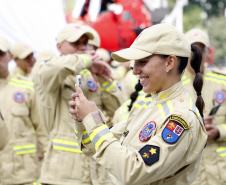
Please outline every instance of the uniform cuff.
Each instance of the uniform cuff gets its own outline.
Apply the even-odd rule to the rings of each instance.
[[[219,139],[218,137],[217,141],[222,141],[226,139],[226,124],[222,124],[220,125],[216,125],[217,128],[219,132]]]
[[[79,131],[85,131],[85,127],[82,122],[75,121],[75,129]]]
[[[104,119],[103,121],[102,116],[106,119],[99,111],[95,111],[97,112],[93,112],[89,114],[83,119],[83,123],[89,135],[90,135],[93,130],[97,127],[103,124],[104,124]]]
[[[92,65],[92,60],[90,55],[82,54],[78,55],[82,58],[84,66],[84,68],[90,68]]]

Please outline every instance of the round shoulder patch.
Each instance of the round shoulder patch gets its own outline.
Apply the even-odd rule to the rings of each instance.
[[[154,121],[150,121],[152,122],[149,122],[144,126],[139,135],[140,142],[141,141],[145,141],[149,139],[152,135],[154,130],[155,130],[156,126],[156,123]]]
[[[96,82],[93,80],[89,79],[88,81],[87,79],[87,86],[90,91],[96,91],[98,87]]]
[[[25,95],[21,92],[15,92],[13,96],[14,101],[18,102],[16,103],[21,103],[25,101]]]
[[[216,92],[215,90],[214,97],[215,101],[219,103],[223,103],[225,100],[225,93],[221,90],[217,90]]]

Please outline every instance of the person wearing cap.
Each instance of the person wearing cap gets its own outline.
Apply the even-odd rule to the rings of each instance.
[[[98,57],[85,54],[88,49],[88,40],[94,38],[93,34],[83,26],[79,26],[75,24],[68,24],[63,27],[57,37],[57,47],[61,55],[57,57],[53,57],[49,60],[39,61],[36,62],[33,73],[33,78],[42,113],[42,116],[47,127],[50,139],[48,145],[49,146],[45,156],[41,174],[39,181],[43,184],[59,184],[63,185],[74,184],[82,185],[95,184],[111,185],[112,183],[105,169],[100,166],[99,164],[91,162],[91,158],[83,154],[76,138],[78,137],[77,132],[74,127],[74,121],[68,112],[68,102],[71,98],[71,93],[75,92],[76,75],[81,75],[81,82],[83,91],[90,100],[95,101],[98,106],[101,110],[105,109],[113,115],[113,111],[115,111],[120,104],[120,101],[113,94],[119,90],[116,86],[102,86],[103,83],[111,77],[108,65],[101,61]],[[105,87],[107,93],[112,95],[107,97],[112,101],[114,106],[109,105],[109,99],[106,106],[103,93]],[[88,142],[87,133],[83,133],[83,142]],[[99,82],[96,82],[94,76],[98,78]]]
[[[132,109],[127,121],[116,124],[111,130],[104,125],[105,119],[94,103],[87,100],[80,88],[76,85],[77,93],[72,94],[72,99],[69,103],[70,108],[69,111],[74,119],[81,122],[75,123],[78,128],[86,130],[90,138],[90,142],[83,145],[83,152],[88,155],[92,155],[98,163],[106,169],[117,179],[118,183],[123,185],[159,184],[175,185],[190,184],[195,178],[198,172],[200,161],[201,163],[202,152],[206,142],[207,136],[201,115],[203,102],[200,96],[195,106],[188,93],[183,86],[180,78],[185,68],[192,51],[193,55],[192,62],[196,63],[195,70],[199,69],[201,61],[199,57],[201,54],[198,48],[189,44],[182,33],[177,30],[174,26],[165,23],[152,26],[146,29],[140,34],[129,48],[113,53],[112,58],[120,62],[125,62],[131,60],[135,60],[133,71],[135,75],[138,75],[144,92],[148,93],[139,109]],[[197,75],[194,81],[202,80],[202,75]],[[199,87],[201,93],[201,84],[195,84],[195,88]]]
[[[41,118],[33,85],[33,83],[28,78],[21,76],[12,76],[8,70],[8,63],[12,58],[10,51],[10,44],[4,37],[0,37],[0,102],[1,118],[4,118],[4,122],[10,132],[9,140],[5,147],[1,152],[0,158],[1,168],[1,177],[0,177],[2,184],[12,184],[10,185],[23,184],[32,185],[39,177],[39,167],[40,163],[39,158],[39,154],[37,151],[37,143],[42,147],[43,153],[46,150],[48,141],[48,136]]]
[[[30,77],[31,72],[36,61],[36,60],[34,56],[34,51],[31,46],[27,44],[22,42],[17,42],[11,49],[11,53],[13,54],[13,58],[17,65],[15,69],[13,69],[11,73],[12,73],[13,76],[18,76],[22,75],[23,76]]]
[[[189,184],[194,180],[197,175],[202,156],[202,152],[206,143],[207,136],[202,119],[202,111],[204,103],[201,96],[198,97],[196,104],[192,101],[189,94],[183,86],[181,80],[181,76],[187,64],[188,58],[192,55],[191,61],[195,70],[199,70],[201,62],[201,52],[197,47],[189,44],[182,33],[177,30],[174,26],[164,23],[152,26],[142,31],[129,48],[113,53],[112,58],[120,62],[126,62],[130,60],[135,60],[133,71],[138,76],[144,92],[148,93],[145,97],[139,109],[132,107],[128,120],[117,124],[110,129],[104,124],[105,118],[93,102],[87,100],[80,88],[76,85],[77,93],[72,93],[72,99],[69,103],[69,111],[74,119],[81,122],[75,123],[78,130],[86,130],[90,138],[90,142],[83,144],[82,150],[84,154],[93,156],[97,162],[111,173],[117,179],[117,184],[130,185],[155,184],[180,185]],[[202,76],[198,74],[194,80],[195,87],[201,94],[202,84]],[[79,140],[81,141],[81,133],[78,132]],[[198,85],[197,80],[200,82]]]
[[[201,65],[200,70],[195,72],[191,70],[191,65],[189,62],[186,72],[182,78],[183,85],[188,89],[194,99],[196,94],[192,88],[192,80],[195,76],[196,72],[202,75],[204,80],[203,85],[203,90],[202,95],[205,102],[204,117],[204,121],[208,136],[208,141],[203,153],[203,157],[198,177],[193,184],[196,185],[224,184],[226,181],[225,171],[226,171],[226,113],[226,103],[225,99],[226,93],[225,74],[220,73],[213,68],[209,68],[205,67],[205,62],[207,58],[210,45],[208,34],[204,31],[200,29],[195,28],[185,33],[186,37],[190,43],[197,46],[201,49],[202,53],[202,61]],[[220,105],[219,109],[214,114],[210,113],[213,107]]]

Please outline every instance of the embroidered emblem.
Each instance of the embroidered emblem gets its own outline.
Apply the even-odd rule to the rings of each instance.
[[[128,135],[129,131],[125,128],[124,133],[123,131],[123,136],[126,137]]]
[[[25,95],[21,92],[18,92],[14,93],[13,97],[14,101],[18,102],[16,103],[21,103],[25,101]]]
[[[181,118],[182,117],[176,116],[170,116],[169,122],[168,123],[164,129],[162,133],[162,137],[165,142],[170,143],[175,143],[180,137],[184,131],[185,130],[189,128],[189,127],[186,121]]]
[[[162,94],[160,97],[160,99],[164,99],[168,96],[166,94]]]
[[[87,80],[87,86],[90,91],[96,91],[98,86],[97,87],[97,83],[94,81],[90,79],[91,80]]]
[[[141,141],[145,141],[149,139],[152,135],[156,127],[156,123],[154,121],[150,121],[152,122],[149,122],[144,126],[139,135],[140,142]]]
[[[223,103],[225,100],[225,93],[223,91],[219,90],[217,90],[214,94],[214,98],[216,102],[221,103]]]
[[[145,145],[139,152],[145,163],[150,166],[151,165],[159,160],[160,148],[158,146],[150,145]]]

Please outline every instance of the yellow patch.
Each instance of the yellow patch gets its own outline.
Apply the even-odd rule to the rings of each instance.
[[[153,155],[154,154],[156,154],[156,149],[152,148],[150,148],[152,149],[148,151]]]
[[[167,95],[166,94],[162,94],[160,97],[160,99],[165,99]]]
[[[184,129],[189,129],[190,128],[188,124],[184,119],[179,116],[173,115],[171,115],[170,118],[170,120],[175,121],[179,123],[183,126]]]

